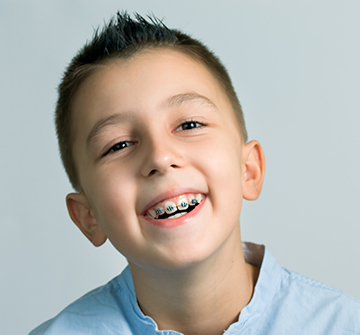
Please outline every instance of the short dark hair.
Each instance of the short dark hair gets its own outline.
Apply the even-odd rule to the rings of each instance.
[[[57,134],[61,158],[70,182],[76,191],[81,189],[72,151],[73,140],[71,103],[76,90],[87,77],[100,65],[117,58],[126,59],[143,50],[154,48],[166,48],[179,51],[202,63],[214,76],[226,94],[234,110],[243,140],[247,142],[247,134],[242,109],[228,74],[225,68],[220,61],[204,44],[177,30],[167,28],[162,21],[152,16],[145,18],[136,13],[133,20],[126,12],[122,13],[118,12],[116,17],[110,20],[101,31],[97,28],[91,41],[87,42],[72,60],[66,70],[58,89],[59,96],[57,103],[55,117]]]

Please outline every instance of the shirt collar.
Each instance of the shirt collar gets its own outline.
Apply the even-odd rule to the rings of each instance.
[[[243,246],[245,261],[250,264],[260,267],[259,277],[255,286],[253,296],[248,305],[243,308],[240,314],[239,321],[240,326],[251,319],[259,317],[267,306],[272,300],[280,285],[281,275],[281,267],[275,258],[264,245],[259,245],[248,242],[244,242]]]

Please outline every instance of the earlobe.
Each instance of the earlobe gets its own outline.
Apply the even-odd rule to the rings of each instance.
[[[69,193],[66,198],[66,202],[69,214],[72,220],[78,227],[87,238],[96,246],[100,246],[105,242],[107,238],[103,230],[99,225],[96,220],[89,205],[85,195],[82,193]]]
[[[255,141],[251,141],[244,145],[243,152],[243,165],[244,169],[243,176],[243,198],[247,200],[256,200],[259,196],[262,188],[265,172],[265,161],[264,154],[259,142]]]

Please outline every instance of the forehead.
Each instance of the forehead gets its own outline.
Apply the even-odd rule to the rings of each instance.
[[[217,81],[207,68],[201,63],[181,52],[169,49],[153,49],[138,53],[129,59],[116,59],[100,66],[81,84],[73,99],[72,107],[73,115],[72,124],[75,141],[82,140],[88,135],[94,125],[100,120],[114,114],[124,114],[131,113],[146,120],[147,117],[155,117],[159,111],[166,109],[166,101],[180,94],[196,94],[210,100],[229,117],[235,120],[230,102]],[[230,114],[224,110],[231,110]]]

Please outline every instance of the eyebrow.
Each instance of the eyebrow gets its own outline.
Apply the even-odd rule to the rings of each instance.
[[[195,92],[187,92],[189,93],[184,93],[176,95],[173,96],[167,99],[164,104],[164,107],[176,107],[189,103],[198,103],[202,105],[205,105],[209,107],[217,109],[217,106],[208,98],[202,95]]]
[[[105,118],[101,119],[97,122],[96,123],[89,133],[86,140],[86,147],[88,148],[96,141],[100,134],[103,129],[109,126],[115,125],[124,122],[124,121],[129,119],[129,114],[127,113],[123,113],[119,114],[113,114]]]
[[[208,98],[195,92],[188,92],[175,95],[165,100],[161,107],[166,108],[174,108],[186,104],[196,103],[207,106],[213,109],[217,109],[217,106]],[[126,113],[113,114],[105,118],[99,120],[94,126],[89,133],[86,140],[86,147],[89,148],[97,140],[101,133],[103,129],[109,126],[116,125],[130,119],[130,114],[125,112]]]

